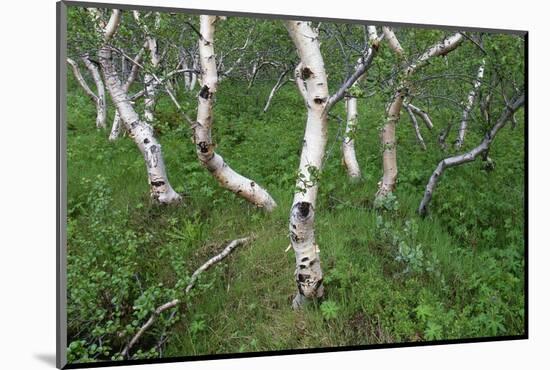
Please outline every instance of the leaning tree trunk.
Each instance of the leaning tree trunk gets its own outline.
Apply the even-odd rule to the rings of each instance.
[[[487,134],[479,145],[468,152],[441,160],[430,178],[418,210],[419,214],[423,216],[427,213],[427,209],[438,182],[446,169],[470,162],[474,161],[480,155],[488,158],[488,152],[493,141],[499,131],[519,108],[524,105],[524,93],[513,101],[513,103],[507,106],[497,122]]]
[[[99,58],[106,85],[112,100],[116,107],[124,124],[126,129],[139,148],[145,159],[152,198],[162,204],[168,204],[178,202],[182,199],[173,189],[168,181],[160,145],[153,135],[153,129],[148,123],[141,120],[131,104],[127,94],[122,86],[112,62],[112,53],[110,47],[107,45],[101,48],[99,52]]]
[[[361,171],[356,157],[355,146],[355,140],[357,129],[357,121],[358,123],[357,114],[357,98],[353,96],[346,97],[346,109],[347,113],[346,126],[344,137],[342,144],[343,163],[347,171],[349,177],[353,180],[359,180],[361,177]]]
[[[296,70],[296,82],[305,102],[307,109],[307,119],[299,168],[297,187],[290,213],[290,220],[289,225],[291,244],[295,252],[296,262],[295,276],[298,292],[293,301],[293,308],[299,308],[307,298],[321,297],[323,293],[323,277],[320,262],[319,250],[315,241],[314,228],[315,205],[318,188],[319,173],[322,166],[327,137],[327,117],[325,109],[328,98],[327,78],[321,53],[317,32],[312,29],[309,22],[297,21],[286,21],[285,25],[295,45],[301,61]]]
[[[276,206],[275,202],[266,190],[255,182],[237,173],[224,162],[223,158],[214,151],[215,145],[212,140],[211,131],[213,120],[213,107],[215,94],[217,90],[218,78],[214,48],[214,40],[215,22],[219,17],[200,15],[200,43],[199,50],[202,75],[202,85],[198,98],[198,105],[197,120],[193,127],[197,155],[200,161],[216,179],[220,185],[240,196],[259,207],[272,211]]]
[[[477,94],[481,85],[481,81],[483,77],[485,64],[485,60],[483,59],[479,67],[476,78],[473,83],[473,87],[469,94],[462,114],[462,118],[459,126],[459,130],[457,139],[455,143],[455,149],[460,150],[464,142],[469,116],[474,104],[474,101]]]

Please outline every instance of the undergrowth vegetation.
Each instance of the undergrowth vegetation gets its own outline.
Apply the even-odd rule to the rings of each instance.
[[[158,305],[179,297],[183,302],[178,308],[163,313],[132,350],[132,358],[145,358],[421,341],[524,334],[524,144],[522,119],[517,129],[503,128],[490,152],[496,168],[488,172],[479,161],[447,171],[434,196],[429,215],[422,220],[416,212],[427,181],[439,160],[453,152],[439,149],[436,130],[425,133],[426,153],[417,144],[408,117],[403,116],[398,125],[399,180],[395,196],[373,203],[380,175],[381,150],[377,133],[386,101],[376,96],[359,98],[359,126],[356,136],[357,155],[363,174],[362,182],[350,183],[340,160],[340,144],[344,128],[338,120],[331,118],[325,166],[319,174],[320,194],[317,202],[316,231],[324,273],[325,298],[298,311],[292,311],[294,254],[284,252],[288,244],[288,214],[293,195],[305,120],[303,101],[292,84],[286,84],[276,95],[268,114],[261,113],[272,84],[259,81],[248,91],[242,82],[227,79],[221,83],[215,106],[213,135],[217,150],[232,167],[264,186],[279,204],[272,214],[264,213],[222,188],[198,162],[189,129],[166,97],[158,97],[154,127],[161,144],[170,182],[183,197],[182,205],[161,207],[150,203],[144,159],[128,136],[114,143],[107,141],[108,132],[95,130],[95,109],[70,75],[68,96],[68,362],[79,362],[121,359],[121,350]],[[255,240],[200,276],[199,283],[188,295],[183,292],[191,274],[210,257],[219,253],[230,240],[255,233]],[[458,111],[434,110],[430,116],[439,129],[449,117],[459,120]],[[180,93],[179,100],[191,111],[196,106],[194,94]],[[465,147],[477,146],[483,134],[471,129]],[[344,117],[343,103],[334,108],[333,115]]]

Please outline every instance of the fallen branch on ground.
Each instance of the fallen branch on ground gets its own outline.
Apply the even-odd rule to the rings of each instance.
[[[194,286],[200,274],[208,269],[215,264],[221,261],[234,251],[238,246],[247,244],[255,238],[253,236],[243,238],[234,240],[227,245],[221,253],[211,258],[196,270],[191,277],[190,281],[185,289],[185,293],[188,293]],[[181,299],[175,299],[157,307],[145,324],[141,326],[137,333],[135,334],[120,354],[124,357],[129,357],[129,352],[132,348],[146,331],[146,330],[152,326],[158,316],[165,311],[175,307],[181,303]]]

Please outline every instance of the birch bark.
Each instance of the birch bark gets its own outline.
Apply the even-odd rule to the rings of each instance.
[[[198,104],[197,119],[193,127],[194,141],[198,158],[202,163],[223,187],[244,198],[255,205],[268,211],[272,211],[277,205],[268,192],[255,182],[239,174],[229,167],[222,157],[214,151],[215,145],[212,139],[211,130],[213,122],[213,108],[215,95],[217,91],[218,77],[214,48],[214,41],[215,23],[219,17],[200,15],[200,38],[199,51],[201,67],[201,80],[202,86],[198,95]]]
[[[327,138],[327,113],[325,109],[329,98],[326,73],[319,43],[317,32],[311,27],[309,22],[297,21],[286,21],[285,25],[296,48],[301,62],[295,74],[297,85],[304,99],[307,110],[307,119],[299,168],[299,173],[296,185],[297,189],[291,208],[289,227],[291,244],[295,252],[296,264],[295,278],[298,290],[293,302],[293,308],[299,308],[308,298],[322,297],[324,289],[322,283],[323,277],[320,261],[319,249],[315,241],[314,226],[315,207],[318,188],[319,173],[322,165]]]

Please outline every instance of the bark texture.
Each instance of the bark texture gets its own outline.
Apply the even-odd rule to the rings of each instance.
[[[268,192],[255,182],[237,173],[226,164],[221,156],[214,151],[215,146],[212,139],[211,132],[213,121],[213,105],[218,83],[218,78],[214,48],[214,39],[215,24],[218,17],[200,15],[200,37],[199,51],[202,74],[201,78],[202,86],[198,95],[198,103],[197,122],[193,125],[194,139],[197,155],[200,161],[210,172],[223,187],[244,198],[255,205],[271,212],[277,205]]]
[[[379,184],[379,188],[376,197],[379,198],[384,197],[395,190],[398,172],[397,163],[396,138],[395,133],[396,129],[396,125],[400,118],[400,113],[406,93],[405,89],[403,86],[395,93],[387,111],[386,121],[381,130],[380,136],[383,150],[382,156],[383,164],[383,177]]]
[[[474,161],[477,157],[481,155],[488,158],[488,152],[493,141],[499,131],[519,108],[524,105],[524,94],[522,94],[517,98],[508,106],[507,106],[497,122],[487,134],[479,145],[466,153],[446,158],[440,161],[430,178],[426,187],[426,189],[418,210],[419,214],[423,216],[427,213],[427,209],[438,182],[446,169]]]
[[[317,32],[311,27],[309,22],[297,21],[286,21],[285,25],[295,45],[301,62],[296,70],[295,76],[298,88],[304,99],[307,110],[307,119],[299,168],[299,175],[296,186],[297,190],[295,194],[290,213],[289,231],[292,246],[295,252],[296,262],[295,280],[298,288],[298,292],[293,301],[293,308],[299,308],[309,298],[322,297],[324,288],[322,283],[323,277],[320,261],[319,250],[315,240],[314,227],[315,208],[318,189],[318,180],[319,172],[322,166],[327,138],[327,122],[326,107],[328,99],[327,77],[321,52]]]
[[[123,90],[127,93],[133,83],[137,77],[140,67],[139,68],[144,52],[143,47],[138,53],[132,62],[132,67],[125,82],[123,86]],[[121,123],[120,115],[117,109],[115,109],[115,114],[112,125],[111,131],[109,137],[109,141],[113,141],[117,140],[121,133],[123,129],[123,125]],[[134,99],[130,96],[130,102],[133,104]],[[126,64],[127,59],[123,56],[123,60]]]

